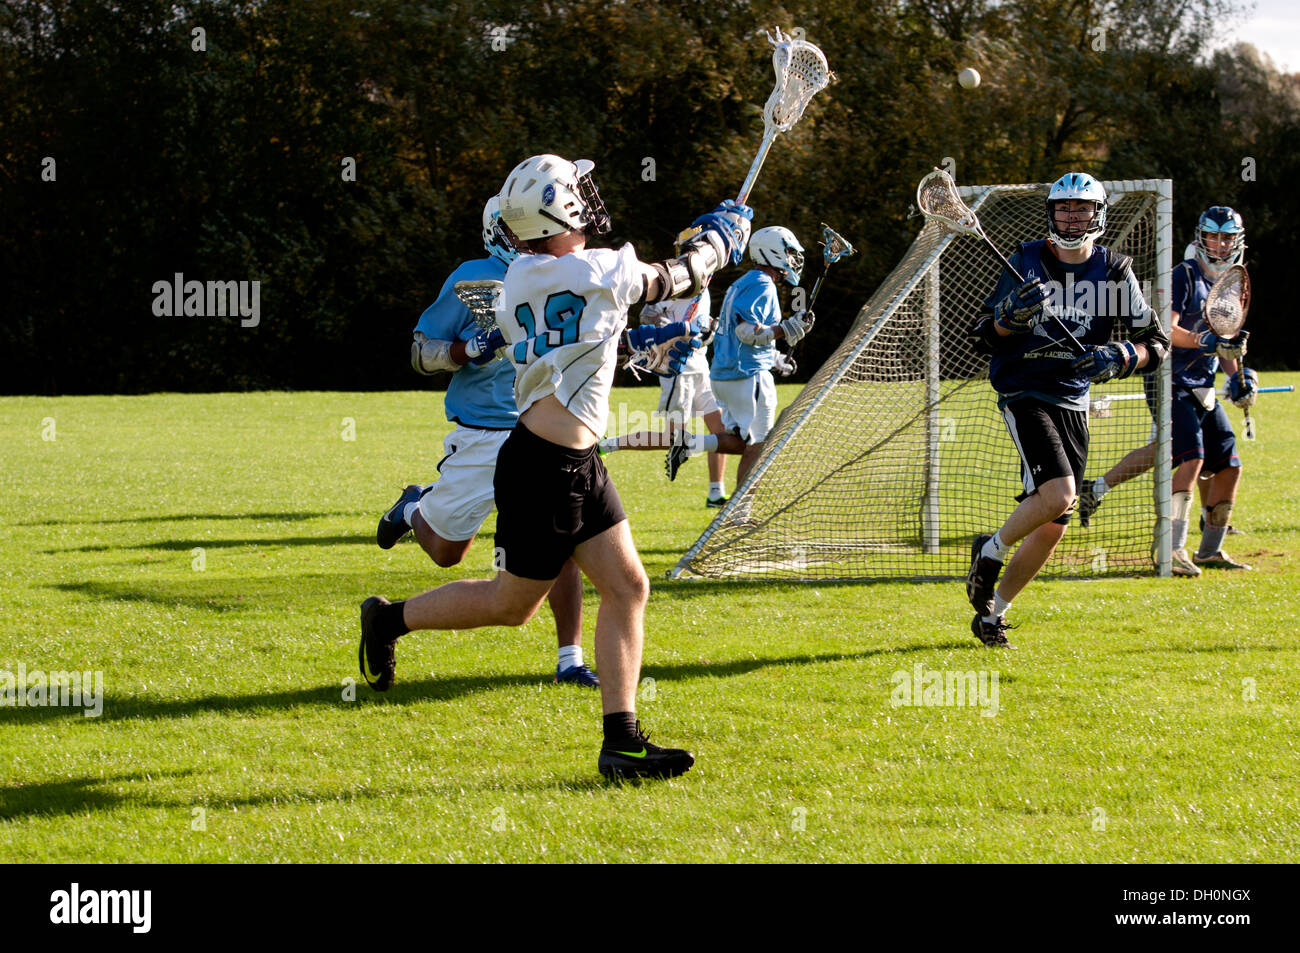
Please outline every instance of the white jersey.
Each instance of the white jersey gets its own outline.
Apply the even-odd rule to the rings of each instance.
[[[688,297],[648,304],[641,311],[640,324],[658,326],[679,321],[685,321],[692,299]],[[706,353],[707,348],[701,347],[694,351],[680,374],[709,374],[709,365]],[[711,300],[707,288],[701,292],[699,306],[693,318],[707,327],[710,317]]]
[[[522,254],[508,268],[498,307],[498,322],[516,371],[514,394],[520,413],[551,394],[598,437],[604,435],[607,426],[609,401],[621,335],[626,326],[628,308],[643,296],[643,268],[630,244],[618,249],[588,249],[557,257],[545,254]]]

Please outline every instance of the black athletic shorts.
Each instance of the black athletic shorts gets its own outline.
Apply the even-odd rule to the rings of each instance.
[[[551,443],[519,424],[500,448],[494,478],[495,501],[498,514],[494,545],[505,563],[497,563],[515,576],[539,580],[555,579],[576,547],[627,518],[595,444],[586,450],[574,450]]]
[[[1053,479],[1072,475],[1077,489],[1083,482],[1089,442],[1088,416],[1086,411],[1076,411],[1044,403],[1032,398],[1023,398],[1010,403],[1003,409],[1003,417],[1021,459],[1024,492],[1016,498],[1022,500],[1036,492],[1039,486]],[[1072,503],[1070,510],[1052,522],[1068,525],[1074,508]]]

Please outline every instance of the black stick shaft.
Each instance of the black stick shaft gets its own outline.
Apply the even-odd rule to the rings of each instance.
[[[989,248],[993,251],[1008,271],[1023,285],[1026,281],[1019,271],[1012,266],[1008,260],[985,233],[981,229],[980,234]],[[1065,335],[1077,355],[1085,354],[1086,350],[1063,323],[1054,311],[1049,311],[1048,315],[1061,332]]]

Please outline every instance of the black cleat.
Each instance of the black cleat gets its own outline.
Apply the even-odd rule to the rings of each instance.
[[[1093,481],[1088,481],[1083,484],[1078,493],[1078,513],[1080,526],[1085,528],[1089,527],[1092,516],[1103,501],[1102,498],[1096,496]]]
[[[978,615],[972,618],[971,631],[987,648],[1015,648],[1008,640],[1006,634],[1007,630],[1014,627],[1007,624],[1004,617],[1000,616],[991,623],[985,621]]]
[[[706,508],[721,508],[725,506],[729,500],[729,498],[724,496],[718,497],[706,497]]]
[[[377,530],[376,540],[380,548],[387,550],[391,548],[411,530],[411,526],[404,520],[403,511],[407,505],[418,500],[423,489],[417,485],[408,485],[395,503],[380,519]]]
[[[976,612],[983,616],[992,614],[994,593],[999,574],[1003,566],[1001,562],[982,556],[982,549],[986,542],[992,538],[992,533],[976,536],[972,545],[972,559],[966,582],[966,590],[969,602]]]
[[[608,780],[628,778],[669,778],[679,776],[691,768],[695,760],[692,754],[682,749],[661,748],[648,742],[648,736],[638,720],[636,727],[636,739],[613,749],[607,744],[601,749],[598,761],[599,772]]]
[[[361,636],[358,655],[361,673],[366,682],[376,691],[387,691],[395,680],[395,649],[396,639],[385,640],[377,634],[377,611],[380,606],[390,604],[387,599],[373,595],[361,604]]]
[[[669,481],[674,481],[680,467],[690,456],[689,450],[685,443],[675,443],[666,455],[665,468]]]

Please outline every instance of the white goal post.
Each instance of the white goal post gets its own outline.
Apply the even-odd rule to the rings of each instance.
[[[975,352],[968,333],[1002,266],[981,242],[928,223],[860,312],[842,343],[780,417],[748,477],[669,575],[807,580],[965,577],[972,536],[996,529],[1010,512],[1020,488],[1019,461],[987,380],[987,358]],[[1076,517],[1044,574],[1065,576],[1170,572],[1170,364],[1166,360],[1154,374],[1156,417],[1142,398],[1143,376],[1093,387],[1088,479],[1096,477],[1151,440],[1154,423],[1157,466],[1110,491],[1086,530]],[[1172,182],[1166,179],[1107,181],[1108,227],[1099,242],[1133,258],[1135,275],[1166,330],[1169,326],[1172,255]],[[1047,184],[965,186],[959,190],[995,244],[1007,255],[1021,242],[1045,237]]]

